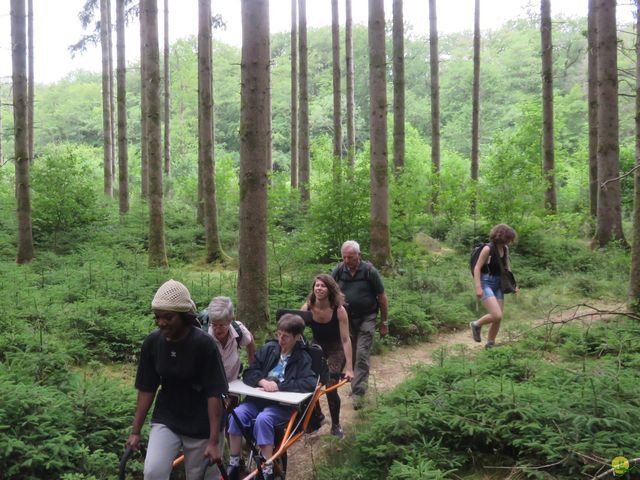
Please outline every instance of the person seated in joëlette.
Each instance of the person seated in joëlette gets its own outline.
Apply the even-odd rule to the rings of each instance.
[[[305,325],[301,317],[294,314],[284,314],[277,323],[277,340],[269,340],[257,351],[255,360],[243,373],[242,377],[245,384],[269,392],[285,391],[290,392],[313,392],[317,384],[318,377],[312,368],[312,361],[302,342],[302,336]],[[250,397],[234,409],[235,416],[230,416],[228,429],[230,448],[228,475],[230,480],[238,480],[240,473],[240,458],[242,439],[242,429],[248,429],[254,420],[253,434],[263,457],[267,459],[272,456],[275,445],[275,428],[286,423],[290,418],[292,407],[283,405],[267,399]],[[263,466],[263,475],[266,480],[274,479],[273,464],[265,462]],[[241,422],[240,426],[235,417]]]

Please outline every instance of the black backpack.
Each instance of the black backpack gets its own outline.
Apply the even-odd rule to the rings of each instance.
[[[472,277],[474,274],[474,270],[478,260],[481,252],[484,247],[488,245],[491,249],[492,244],[483,243],[479,243],[473,246],[470,256],[469,265]],[[487,263],[490,261],[490,256],[489,259]]]
[[[204,310],[198,314],[197,318],[203,331],[208,332],[209,322],[208,310]],[[243,335],[242,329],[237,321],[233,320],[231,324],[237,334],[236,340],[238,349],[240,348]]]

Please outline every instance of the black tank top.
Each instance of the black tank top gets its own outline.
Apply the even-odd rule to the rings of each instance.
[[[498,262],[502,262],[503,268],[507,269],[506,268],[507,263],[508,251],[506,246],[503,247],[503,256],[499,258],[499,254],[497,246],[490,244],[490,257],[488,263],[482,266],[481,273],[488,273],[493,276],[501,276],[501,270],[500,266]]]
[[[338,316],[337,307],[333,309],[332,317],[328,323],[320,323],[314,320],[311,323],[311,327],[315,341],[318,343],[328,343],[339,342],[341,339]],[[310,312],[311,308],[309,308]]]

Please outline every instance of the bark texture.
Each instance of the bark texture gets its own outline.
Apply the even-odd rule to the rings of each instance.
[[[126,80],[126,61],[125,38],[125,0],[116,0],[116,20],[117,84],[117,118],[118,166],[118,181],[119,213],[124,214],[129,211],[128,156],[127,111]]]
[[[105,195],[113,197],[113,140],[112,131],[113,127],[112,122],[110,84],[109,40],[108,23],[108,0],[100,0],[100,34],[102,61],[102,99],[103,147],[104,190]]]
[[[480,0],[475,0],[474,5],[474,22],[473,45],[473,75],[472,98],[472,117],[471,138],[472,142],[471,149],[471,180],[478,180],[479,176],[479,115],[480,93]],[[473,208],[475,214],[476,203],[474,198]]]
[[[170,82],[170,56],[169,33],[169,8],[168,6],[169,0],[164,0],[164,27],[163,31],[164,39],[164,76],[163,80],[164,88],[164,150],[164,172],[167,177],[171,174],[171,144],[170,140],[171,128],[171,105]]]
[[[636,312],[640,311],[640,1],[636,0],[636,83],[635,87],[636,91],[635,114],[635,153],[636,157],[635,164],[636,171],[634,173],[634,200],[633,223],[633,239],[631,251],[631,265],[629,279],[629,310]]]
[[[333,92],[333,173],[334,181],[339,181],[341,168],[342,146],[341,107],[341,92],[340,45],[339,15],[338,8],[338,0],[331,0],[332,24],[332,70],[333,76],[332,78]]]
[[[30,188],[28,130],[27,125],[27,50],[25,0],[11,0],[10,6],[11,24],[12,72],[13,108],[14,113],[15,169],[18,231],[16,263],[21,264],[30,262],[34,256],[32,229]]]
[[[218,232],[215,181],[214,136],[213,74],[212,69],[212,37],[211,14],[211,0],[198,0],[199,16],[198,43],[198,127],[199,163],[202,167],[199,171],[203,188],[204,218],[206,245],[206,261],[209,263],[222,260],[223,255]]]
[[[306,203],[310,198],[309,182],[310,178],[309,124],[308,85],[308,59],[307,36],[306,5],[306,0],[298,0],[299,28],[299,132],[298,136],[299,148],[298,158],[299,166],[299,186],[302,198]]]
[[[542,64],[543,118],[543,170],[547,186],[544,195],[544,200],[545,208],[551,213],[557,212],[557,202],[554,169],[555,169],[554,142],[553,97],[552,42],[552,29],[550,7],[550,0],[541,0],[541,42]]]
[[[165,247],[163,199],[163,183],[162,162],[160,76],[158,27],[158,13],[157,0],[141,0],[141,24],[145,25],[144,31],[145,35],[144,49],[145,59],[145,75],[147,106],[147,119],[149,186],[149,265],[153,267],[167,267],[167,260]]]
[[[140,172],[141,178],[141,198],[144,200],[148,199],[149,193],[149,176],[148,131],[148,115],[147,86],[146,82],[147,76],[146,71],[147,67],[146,50],[146,26],[144,22],[142,7],[144,2],[140,0],[140,71],[141,77],[140,88],[141,126],[140,124],[141,134],[141,149],[140,153],[141,161],[141,168]]]
[[[240,204],[238,294],[238,316],[252,329],[266,325],[268,321],[267,253],[267,175],[266,160],[268,145],[270,78],[269,4],[268,0],[242,0],[241,114],[240,123]]]
[[[387,106],[386,83],[385,28],[384,6],[383,0],[369,0],[368,36],[369,56],[370,121],[371,134],[370,139],[371,223],[371,254],[374,264],[382,268],[390,266],[391,256],[388,198],[388,163],[387,140]]]
[[[598,86],[598,185],[597,226],[592,246],[601,248],[613,240],[625,241],[622,229],[620,184],[618,180],[613,180],[619,176],[619,147],[618,136],[619,132],[618,99],[616,12],[616,0],[597,0],[597,16]],[[608,181],[605,187],[601,186]]]
[[[431,101],[431,150],[432,170],[434,173],[434,182],[431,209],[434,212],[438,201],[440,162],[440,111],[439,88],[439,69],[438,46],[437,14],[436,9],[436,0],[429,0],[429,19],[430,33],[429,37],[430,55],[430,67],[431,83],[430,87]]]
[[[355,165],[356,141],[355,116],[355,81],[354,70],[353,47],[353,29],[352,6],[352,0],[346,0],[345,5],[345,53],[346,75],[346,112],[347,142],[347,162],[352,171]]]
[[[598,131],[597,122],[598,112],[597,108],[598,104],[597,95],[597,36],[596,17],[597,13],[596,4],[596,0],[588,0],[588,109],[589,161],[588,159],[589,181],[589,196],[590,212],[593,217],[597,217],[598,177],[597,156],[598,142]]]
[[[291,95],[291,123],[290,162],[291,188],[298,188],[298,42],[297,9],[297,0],[291,0]]]
[[[29,162],[32,162],[34,157],[34,111],[35,89],[34,58],[34,19],[33,0],[28,0],[27,26],[28,32],[28,57],[27,61],[28,69],[28,77],[27,81],[28,87],[27,114],[28,142]]]
[[[404,36],[403,13],[403,0],[394,0],[392,8],[393,22],[392,30],[393,46],[393,105],[394,119],[393,138],[394,154],[393,159],[394,171],[397,175],[404,168],[405,146],[405,89],[404,66]]]

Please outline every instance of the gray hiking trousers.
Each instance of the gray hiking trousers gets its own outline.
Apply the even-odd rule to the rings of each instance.
[[[358,396],[362,396],[367,392],[370,366],[370,353],[373,343],[376,326],[377,313],[373,313],[365,316],[350,318],[350,330],[353,353],[353,363],[354,377],[351,383],[351,387],[353,395]]]

